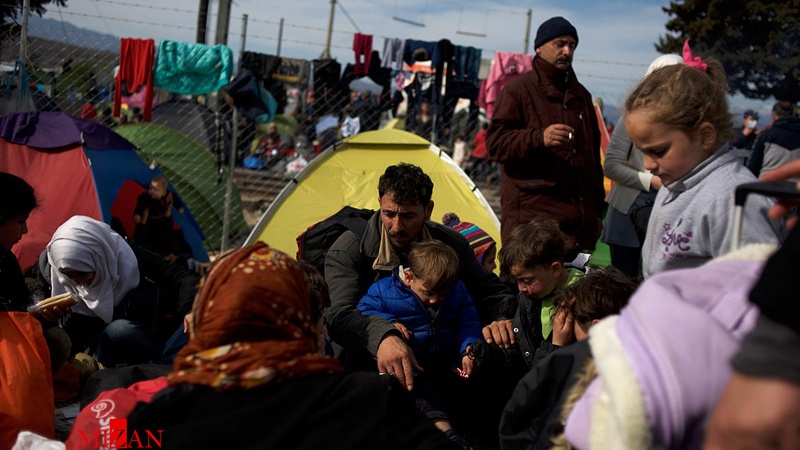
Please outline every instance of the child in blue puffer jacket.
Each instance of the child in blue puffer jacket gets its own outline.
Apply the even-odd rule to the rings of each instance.
[[[456,253],[448,246],[439,241],[431,240],[414,244],[408,258],[409,267],[399,266],[392,276],[381,279],[373,284],[357,306],[363,314],[380,316],[393,323],[413,351],[418,362],[424,367],[429,363],[459,364],[455,356],[460,356],[460,368],[463,374],[468,375],[472,372],[472,361],[468,354],[472,342],[482,339],[481,328],[476,308],[463,283],[458,280],[459,264]]]

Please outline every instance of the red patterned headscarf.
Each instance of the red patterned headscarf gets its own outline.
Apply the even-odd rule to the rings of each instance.
[[[317,330],[311,318],[308,289],[303,270],[293,259],[281,252],[260,242],[229,254],[214,264],[200,288],[193,307],[189,341],[176,358],[173,371],[169,377],[170,385],[187,383],[207,385],[217,390],[245,389],[322,372],[332,373],[342,371],[338,360],[320,355]]]

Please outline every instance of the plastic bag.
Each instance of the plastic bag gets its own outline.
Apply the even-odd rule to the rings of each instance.
[[[302,156],[299,156],[288,163],[287,163],[286,167],[286,171],[288,175],[297,175],[308,165],[308,161]]]
[[[49,353],[40,323],[28,313],[20,312],[0,312],[0,449],[12,448],[20,431],[27,430],[47,438],[55,438],[54,419],[55,414],[53,392],[53,384]]]

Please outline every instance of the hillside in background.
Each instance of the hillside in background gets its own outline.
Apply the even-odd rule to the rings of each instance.
[[[113,35],[100,33],[77,27],[69,23],[51,19],[42,18],[35,15],[31,15],[29,21],[29,36],[43,38],[60,43],[116,53],[119,53],[119,38]]]

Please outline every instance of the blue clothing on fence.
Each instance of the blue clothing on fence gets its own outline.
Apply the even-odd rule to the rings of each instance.
[[[177,42],[165,40],[160,43],[156,58],[153,78],[154,86],[171,92],[186,95],[201,95],[216,92],[230,81],[233,67],[233,55],[231,49],[223,45],[211,46],[197,43]]]
[[[456,81],[467,81],[473,83],[479,83],[478,79],[482,54],[482,50],[468,46],[457,46],[454,47],[455,53],[455,62],[454,67]]]
[[[407,39],[404,46],[403,57],[404,62],[410,66],[412,66],[418,61],[431,61],[431,67],[436,67],[439,63],[441,59],[441,56],[438,42],[432,41],[424,41]]]
[[[416,294],[404,284],[399,274],[400,270],[396,269],[391,277],[386,277],[374,283],[358,304],[358,308],[364,315],[377,315],[393,323],[398,321],[414,334],[408,343],[418,360],[425,360],[434,355],[438,356],[451,357],[465,354],[467,346],[473,342],[482,338],[481,329],[476,307],[465,286],[461,281],[457,281],[444,300],[432,315]]]

